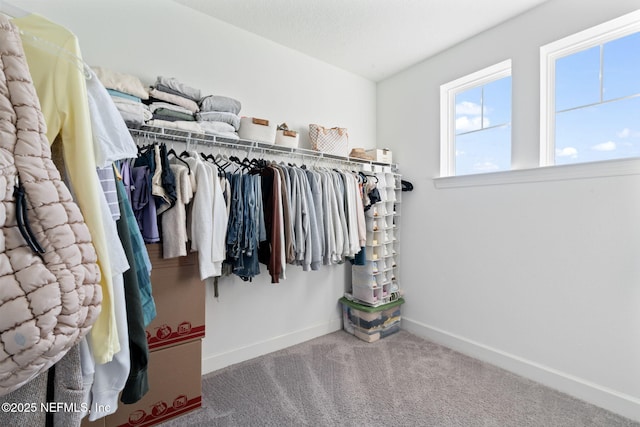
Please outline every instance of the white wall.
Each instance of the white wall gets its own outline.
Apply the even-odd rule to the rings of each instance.
[[[433,178],[439,175],[439,86],[450,81],[511,57],[513,64],[513,157],[515,168],[531,168],[538,164],[539,128],[539,46],[639,8],[640,1],[588,2],[580,0],[554,0],[450,49],[377,84],[378,145],[391,147],[405,177],[416,185],[413,193],[404,193],[401,276],[407,302],[403,308],[403,327],[640,421],[640,204],[640,175],[454,188],[435,188]]]
[[[103,1],[57,0],[15,1],[11,4],[44,16],[68,28],[77,35],[86,62],[139,76],[147,84],[153,83],[157,75],[172,76],[209,94],[230,96],[242,101],[242,115],[266,118],[279,123],[286,122],[290,128],[302,131],[301,146],[308,146],[308,123],[348,127],[351,145],[370,148],[375,146],[375,84],[367,80],[284,47],[167,0]],[[206,337],[203,344],[203,371],[207,372],[252,357],[340,329],[341,316],[337,302],[344,292],[350,270],[344,264],[306,273],[299,267],[289,266],[287,281],[272,286],[266,270],[250,284],[236,278],[220,279],[220,299],[214,300],[211,283],[207,284],[207,316]]]

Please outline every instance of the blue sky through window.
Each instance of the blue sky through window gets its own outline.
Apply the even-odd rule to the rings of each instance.
[[[455,102],[456,106],[456,127],[455,153],[456,175],[461,175],[506,170],[510,170],[511,158],[511,77],[508,76],[456,94]]]
[[[635,33],[556,60],[556,85],[555,156],[556,164],[578,163],[640,156],[640,93],[640,33]]]
[[[555,164],[578,163],[634,157],[640,157],[640,33],[635,33],[556,59],[555,66]],[[455,99],[455,175],[460,175],[507,170],[511,169],[511,77],[506,77],[456,94]]]

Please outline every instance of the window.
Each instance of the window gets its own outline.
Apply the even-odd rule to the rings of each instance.
[[[441,86],[441,177],[464,175],[509,170],[511,163],[511,61],[508,60]]]
[[[541,138],[540,165],[567,164],[636,157],[640,156],[640,57],[640,12],[635,12],[542,47],[541,52]]]

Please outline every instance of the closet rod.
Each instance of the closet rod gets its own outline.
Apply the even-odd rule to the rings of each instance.
[[[200,133],[183,130],[146,125],[134,125],[128,124],[129,131],[134,136],[148,137],[160,140],[178,141],[190,144],[202,145],[212,147],[224,147],[252,152],[256,150],[282,155],[297,155],[335,162],[361,166],[369,166],[368,170],[372,171],[384,168],[390,168],[389,172],[397,170],[397,165],[350,157],[345,157],[316,151],[308,149],[287,147],[250,140],[236,140],[214,135]]]

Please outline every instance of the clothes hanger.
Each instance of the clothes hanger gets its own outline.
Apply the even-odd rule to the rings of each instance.
[[[146,133],[142,135],[141,136],[142,141],[139,140],[136,141],[137,148],[138,152],[138,156],[140,156],[148,151],[153,145],[151,144],[145,143],[148,142],[148,136]],[[142,145],[138,145],[142,142],[144,144]]]
[[[183,163],[188,168],[188,172],[189,176],[191,174],[191,170],[189,164],[184,159],[179,156],[178,155],[172,147],[167,153],[167,158],[169,155],[173,155],[175,158],[177,160]]]
[[[214,159],[214,163],[218,166],[220,173],[224,173],[226,170],[231,164],[228,157],[224,154],[222,154],[218,153],[215,157]]]
[[[53,49],[55,53],[62,57],[67,61],[72,63],[81,70],[87,80],[91,79],[93,75],[91,68],[79,57],[65,48],[54,43],[48,40],[43,39],[19,28],[20,35],[43,46],[48,48],[49,50]],[[32,13],[5,1],[0,1],[0,13],[13,18],[21,18],[32,14]]]

